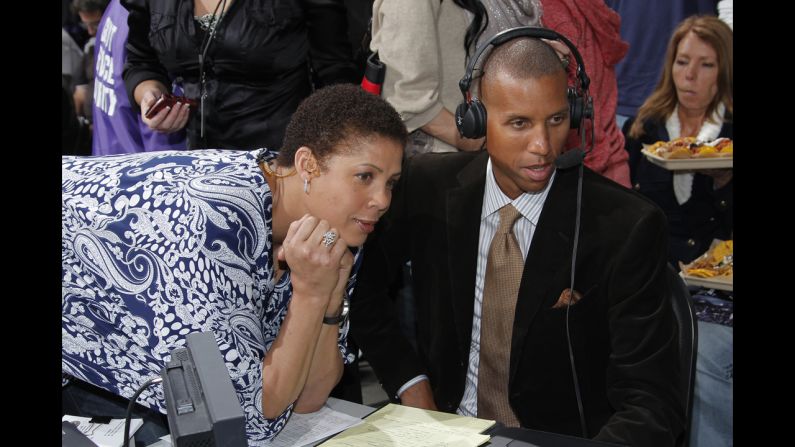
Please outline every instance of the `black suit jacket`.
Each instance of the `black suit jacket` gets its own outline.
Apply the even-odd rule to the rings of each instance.
[[[488,153],[421,154],[405,163],[401,180],[395,191],[391,208],[366,244],[357,288],[351,302],[351,331],[388,393],[394,396],[399,387],[420,373],[428,374],[438,408],[454,413],[463,395],[471,337],[479,228]],[[585,168],[581,228],[574,288],[585,295],[569,312],[574,358],[590,437],[637,446],[671,445],[682,430],[684,406],[678,386],[679,374],[675,327],[665,277],[667,223],[661,211],[649,200]],[[582,436],[566,340],[565,309],[551,309],[569,282],[576,204],[577,169],[558,171],[542,211],[527,256],[515,312],[510,364],[509,401],[523,427],[578,436]],[[405,261],[411,261],[417,324],[417,351],[400,334],[387,293],[388,284]]]

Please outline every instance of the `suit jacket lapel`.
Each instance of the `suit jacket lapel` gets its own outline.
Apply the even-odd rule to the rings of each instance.
[[[577,169],[559,170],[548,194],[531,243],[526,260],[516,306],[510,357],[510,384],[515,376],[530,326],[534,318],[542,305],[550,307],[554,304],[562,290],[551,290],[559,282],[557,278],[570,273],[571,254],[574,230],[576,206]]]
[[[451,297],[460,353],[463,361],[467,362],[470,348],[479,237],[480,218],[485,184],[485,176],[488,154],[484,152],[476,157],[458,173],[459,187],[451,189],[447,192],[446,224],[449,250],[447,260],[449,268]]]

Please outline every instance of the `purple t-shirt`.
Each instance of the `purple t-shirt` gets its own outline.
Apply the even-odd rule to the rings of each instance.
[[[139,114],[132,107],[126,92],[122,76],[126,53],[125,46],[129,31],[127,22],[128,12],[117,0],[111,0],[104,13],[97,31],[95,50],[95,79],[93,103],[93,136],[92,151],[93,155],[103,155],[162,150],[186,150],[185,131],[169,134],[157,133],[148,128],[142,121]]]

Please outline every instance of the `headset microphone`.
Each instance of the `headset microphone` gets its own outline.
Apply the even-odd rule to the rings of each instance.
[[[578,148],[575,148],[564,153],[557,157],[554,162],[556,167],[559,169],[568,169],[580,165],[583,161],[585,156],[585,152]]]
[[[556,158],[554,162],[556,167],[559,169],[567,169],[578,166],[583,163],[585,157],[592,147],[587,150],[584,150],[585,146],[586,132],[582,127],[578,126],[578,131],[581,138],[581,148],[575,148],[563,153]],[[591,98],[585,98],[584,104],[583,117],[591,119],[591,128],[592,136],[594,131],[593,114],[593,106]]]

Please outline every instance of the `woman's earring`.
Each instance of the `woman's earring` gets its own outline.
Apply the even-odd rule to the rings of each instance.
[[[307,178],[304,178],[304,187],[303,189],[306,194],[310,193],[309,192],[309,183]]]

